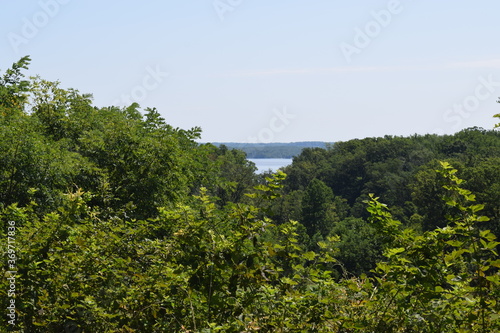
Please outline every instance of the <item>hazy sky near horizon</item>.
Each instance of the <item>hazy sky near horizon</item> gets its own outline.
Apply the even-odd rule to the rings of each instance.
[[[500,45],[498,41],[500,0],[467,1],[395,0],[313,1],[215,0],[87,1],[64,0],[16,1],[2,0],[0,9],[0,68],[2,72],[23,56],[30,55],[32,59],[28,75],[38,74],[44,79],[60,81],[63,88],[74,88],[83,93],[93,93],[95,106],[126,105],[137,101],[143,108],[155,106],[170,125],[187,129],[198,125],[203,129],[202,141],[248,142],[335,141],[375,136],[438,133],[450,134],[468,127],[477,126],[491,129],[495,123],[493,115],[500,112],[500,104],[495,103],[500,94]]]

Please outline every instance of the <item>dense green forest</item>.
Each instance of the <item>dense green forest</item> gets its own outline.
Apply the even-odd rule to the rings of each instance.
[[[452,135],[370,138],[340,142],[321,148],[305,148],[291,165],[274,174],[255,174],[255,165],[247,160],[245,152],[222,145],[199,144],[201,129],[172,128],[154,107],[142,110],[136,103],[124,108],[93,106],[92,96],[37,77],[27,78],[22,74],[31,60],[26,56],[0,75],[0,242],[4,260],[0,290],[4,312],[0,331],[39,332],[500,332],[500,261],[498,257],[500,226],[500,132],[473,127]]]
[[[268,158],[291,158],[300,154],[304,148],[326,148],[330,143],[315,141],[307,141],[303,142],[281,143],[236,143],[232,142],[224,143],[213,142],[212,144],[218,147],[222,145],[232,149],[237,149],[243,151],[249,159]]]

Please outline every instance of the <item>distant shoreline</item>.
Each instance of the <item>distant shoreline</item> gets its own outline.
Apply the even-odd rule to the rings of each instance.
[[[211,144],[217,146],[221,146],[223,145],[230,149],[236,149],[244,151],[249,159],[264,159],[268,158],[285,159],[291,159],[295,156],[300,155],[300,154],[304,148],[320,148],[324,149],[328,146],[334,144],[332,143],[317,141],[303,141],[301,142],[279,143],[248,143],[226,142],[212,142]]]
[[[293,160],[292,158],[247,158],[247,160],[254,163],[257,168],[256,172],[259,173],[263,173],[268,171],[275,172],[279,169],[288,165],[292,164]]]

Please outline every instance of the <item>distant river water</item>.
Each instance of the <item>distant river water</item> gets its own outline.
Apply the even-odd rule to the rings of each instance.
[[[269,170],[270,169],[274,172],[278,170],[280,168],[288,165],[292,163],[292,159],[274,158],[261,158],[257,159],[247,159],[256,164],[257,170],[258,168],[257,173],[262,173]]]

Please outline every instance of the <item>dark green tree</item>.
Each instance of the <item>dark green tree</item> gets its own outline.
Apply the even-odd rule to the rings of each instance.
[[[376,263],[383,259],[382,250],[384,242],[383,237],[379,236],[374,227],[366,221],[360,218],[349,217],[335,224],[330,233],[340,236],[340,241],[334,245],[339,250],[335,257],[342,265],[343,268],[349,273],[358,276],[365,274],[371,275],[370,271],[376,267]],[[338,273],[343,274],[344,270]]]
[[[318,179],[313,179],[310,183],[305,191],[302,203],[302,215],[301,222],[306,228],[307,232],[311,237],[318,233],[320,235],[324,237],[329,234],[330,231],[333,226],[334,221],[332,217],[332,211],[333,193],[331,189]]]

